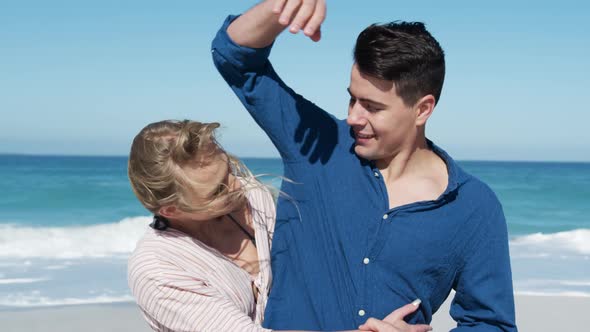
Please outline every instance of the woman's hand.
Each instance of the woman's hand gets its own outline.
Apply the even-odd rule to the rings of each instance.
[[[419,299],[394,311],[382,320],[379,320],[375,318],[369,318],[363,325],[359,326],[359,330],[363,331],[386,332],[427,332],[432,330],[431,326],[423,324],[412,325],[408,324],[404,321],[404,317],[416,311],[421,302]]]

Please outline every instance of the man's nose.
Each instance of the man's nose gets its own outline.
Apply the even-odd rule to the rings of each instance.
[[[353,104],[349,107],[349,109],[347,119],[347,124],[350,126],[364,126],[366,123],[366,119],[364,115],[364,110],[361,105],[357,102]]]

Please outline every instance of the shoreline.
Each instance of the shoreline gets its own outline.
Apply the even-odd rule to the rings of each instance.
[[[115,303],[90,304],[27,308],[8,308],[0,310],[0,322],[2,322],[2,331],[13,332],[45,332],[49,331],[76,332],[83,330],[85,332],[146,332],[151,331],[134,302],[120,302]],[[515,299],[518,331],[536,331],[540,332],[585,330],[590,324],[590,297],[576,297],[533,295],[520,295],[516,294]],[[434,316],[431,324],[435,331],[448,331],[456,325],[448,314],[452,296],[445,302]]]

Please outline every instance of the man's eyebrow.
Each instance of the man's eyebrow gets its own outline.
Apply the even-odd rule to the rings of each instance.
[[[362,102],[374,104],[374,105],[386,108],[388,106],[384,104],[374,100],[367,98],[356,98],[352,93],[350,90],[350,88],[347,88],[347,90],[350,96],[353,97]]]

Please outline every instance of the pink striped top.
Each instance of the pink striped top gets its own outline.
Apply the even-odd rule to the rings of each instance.
[[[170,228],[164,231],[158,231],[150,228],[139,242],[128,263],[128,281],[132,292],[150,327],[157,331],[271,331],[261,327],[265,307],[272,277],[270,266],[270,248],[275,220],[275,205],[269,190],[256,187],[247,191],[247,197],[251,207],[257,252],[260,263],[260,272],[256,279],[218,251],[179,231]],[[252,288],[252,281],[258,289],[256,302]]]

